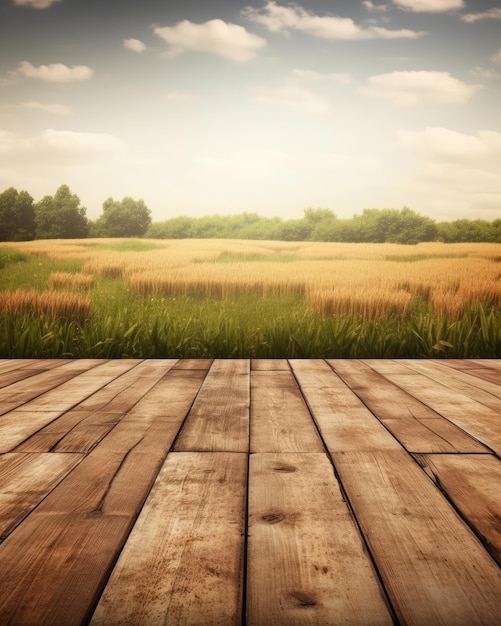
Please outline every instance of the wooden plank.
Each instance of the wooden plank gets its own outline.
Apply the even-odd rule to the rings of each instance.
[[[269,624],[277,626],[343,624],[355,626],[393,623],[370,560],[365,550],[353,519],[339,489],[332,467],[325,454],[253,454],[250,460],[249,493],[249,523],[247,601],[247,624],[254,626]]]
[[[66,476],[82,459],[82,455],[74,454],[22,454],[13,453],[0,455],[0,539],[5,538],[21,520],[25,518],[46,496],[60,480]]]
[[[454,360],[448,359],[441,362],[444,366],[464,372],[473,377],[478,378],[493,383],[497,385],[501,385],[501,373],[498,361],[490,360],[481,361],[477,360]]]
[[[439,624],[483,625],[498,626],[501,613],[501,571],[479,541],[413,459],[404,451],[374,451],[370,452],[341,452],[334,455],[335,467],[379,569],[384,584],[401,623],[410,625]]]
[[[249,360],[242,359],[228,360],[215,360],[207,375],[199,394],[191,410],[175,447],[175,451],[214,451],[247,452],[249,443]]]
[[[485,405],[497,411],[501,411],[501,376],[498,376],[500,384],[496,384],[471,375],[469,373],[446,366],[437,361],[425,361],[421,360],[415,361],[409,360],[408,365],[410,368],[428,377]]]
[[[10,385],[0,390],[0,415],[4,414],[28,402],[70,380],[78,374],[86,371],[98,366],[103,360],[85,360],[80,360],[70,361],[61,366],[54,369],[37,375]]]
[[[172,367],[177,360],[147,361],[140,362],[127,372],[118,377],[71,409],[52,421],[18,446],[15,451],[32,452],[54,451],[59,452],[88,452]]]
[[[92,370],[78,375],[31,401],[24,404],[21,409],[16,409],[0,417],[0,452],[11,451],[33,435],[59,417],[69,408],[102,387],[108,382],[114,379],[122,373],[127,371],[133,366],[133,362],[109,362],[98,366]],[[34,450],[28,447],[24,450]]]
[[[287,359],[251,359],[251,371],[260,371],[281,370],[290,371],[290,368]]]
[[[317,424],[325,444],[331,453],[336,451],[347,450],[396,450],[402,448],[396,440],[348,387],[332,370],[325,361],[317,360],[298,360],[292,359],[290,363],[299,384]]]
[[[386,377],[419,400],[429,406],[472,436],[499,454],[501,454],[501,431],[499,424],[501,413],[486,406],[461,393],[453,390],[442,384],[402,365],[399,374],[397,369],[391,373],[385,372]],[[371,367],[377,371],[380,371],[379,361],[371,361]]]
[[[23,409],[32,411],[55,410],[66,411],[90,396],[111,381],[128,371],[139,362],[136,360],[129,359],[125,360],[111,360],[96,366],[75,376],[57,387],[46,392],[26,404]]]
[[[363,362],[352,360],[328,360],[338,374],[353,391],[409,452],[488,452],[487,448],[437,413],[395,385]]]
[[[194,369],[209,370],[213,362],[213,359],[181,359],[174,365],[174,369]]]
[[[15,360],[11,368],[0,370],[0,388],[3,388],[15,383],[44,372],[59,366],[66,362],[65,360],[35,359],[29,359],[24,361],[20,360]]]
[[[47,624],[82,625],[90,617],[89,612],[98,600],[111,569],[162,465],[174,438],[202,382],[203,371],[176,371],[168,373],[94,449],[0,545],[0,622],[20,625]]]
[[[168,624],[204,625],[208,624],[242,624],[242,601],[247,455],[242,453],[210,453],[182,452],[169,454],[109,581],[91,622],[92,626],[117,624],[135,626],[152,626]]]
[[[491,455],[419,455],[418,460],[427,472],[452,501],[464,517],[476,530],[478,535],[482,537],[489,551],[501,566],[501,460]]]
[[[251,371],[251,452],[323,452],[324,448],[310,413],[294,377],[291,371]]]

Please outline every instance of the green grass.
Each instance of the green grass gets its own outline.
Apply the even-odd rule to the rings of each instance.
[[[0,315],[0,358],[205,358],[495,358],[501,357],[501,311],[485,305],[470,307],[461,319],[456,321],[431,315],[426,301],[415,298],[406,318],[396,315],[369,322],[354,316],[323,318],[309,309],[302,297],[278,297],[264,298],[254,295],[236,295],[223,299],[190,296],[172,297],[141,297],[130,293],[124,280],[97,278],[91,291],[93,304],[91,317],[81,322],[26,315]],[[20,258],[9,250],[10,266],[0,270],[0,292],[20,288],[45,290],[51,271],[81,271],[81,264],[75,261],[58,261],[39,256]]]
[[[29,257],[25,254],[16,250],[7,248],[0,248],[0,270],[3,269],[9,265],[17,263],[22,263],[27,261]]]
[[[89,247],[96,249],[116,251],[119,252],[142,252],[161,248],[165,246],[153,242],[132,238],[130,239],[119,240],[115,242],[109,242],[103,243],[97,242],[89,244]]]
[[[277,253],[278,254],[259,254],[249,255],[244,253],[239,255],[237,252],[229,252],[227,251],[220,254],[215,261],[218,263],[231,263],[254,262],[288,263],[299,260],[298,255]]]

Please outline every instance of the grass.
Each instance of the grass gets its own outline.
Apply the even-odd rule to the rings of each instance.
[[[199,241],[188,246],[173,242],[157,242],[155,248],[141,249],[139,240],[106,241],[100,248],[94,240],[74,242],[31,242],[6,248],[11,264],[0,271],[1,302],[7,303],[16,291],[19,307],[0,306],[0,358],[205,358],[498,358],[501,354],[501,306],[491,287],[499,278],[499,266],[492,257],[499,256],[499,248],[472,247],[450,250],[446,259],[443,251],[427,250],[424,259],[413,259],[411,272],[403,274],[398,260],[385,261],[385,247],[361,248],[310,243],[292,248],[252,243],[242,251],[240,243]],[[167,290],[149,289],[146,277],[167,279]],[[390,253],[413,256],[420,254],[406,246]],[[220,257],[235,260],[227,274]],[[134,290],[134,275],[143,280],[143,291]],[[441,258],[429,259],[431,253]]]

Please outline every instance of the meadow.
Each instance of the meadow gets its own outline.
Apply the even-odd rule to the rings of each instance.
[[[0,243],[0,358],[170,358],[253,358],[500,358],[501,352],[501,244],[457,243],[422,243],[415,245],[226,240],[74,239]]]

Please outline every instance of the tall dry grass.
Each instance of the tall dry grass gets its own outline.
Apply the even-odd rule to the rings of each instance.
[[[0,311],[5,314],[43,316],[48,316],[54,318],[63,318],[82,321],[90,316],[91,310],[91,302],[90,297],[83,297],[78,294],[63,292],[40,292],[33,290],[18,290],[13,292],[3,293],[0,302]]]

